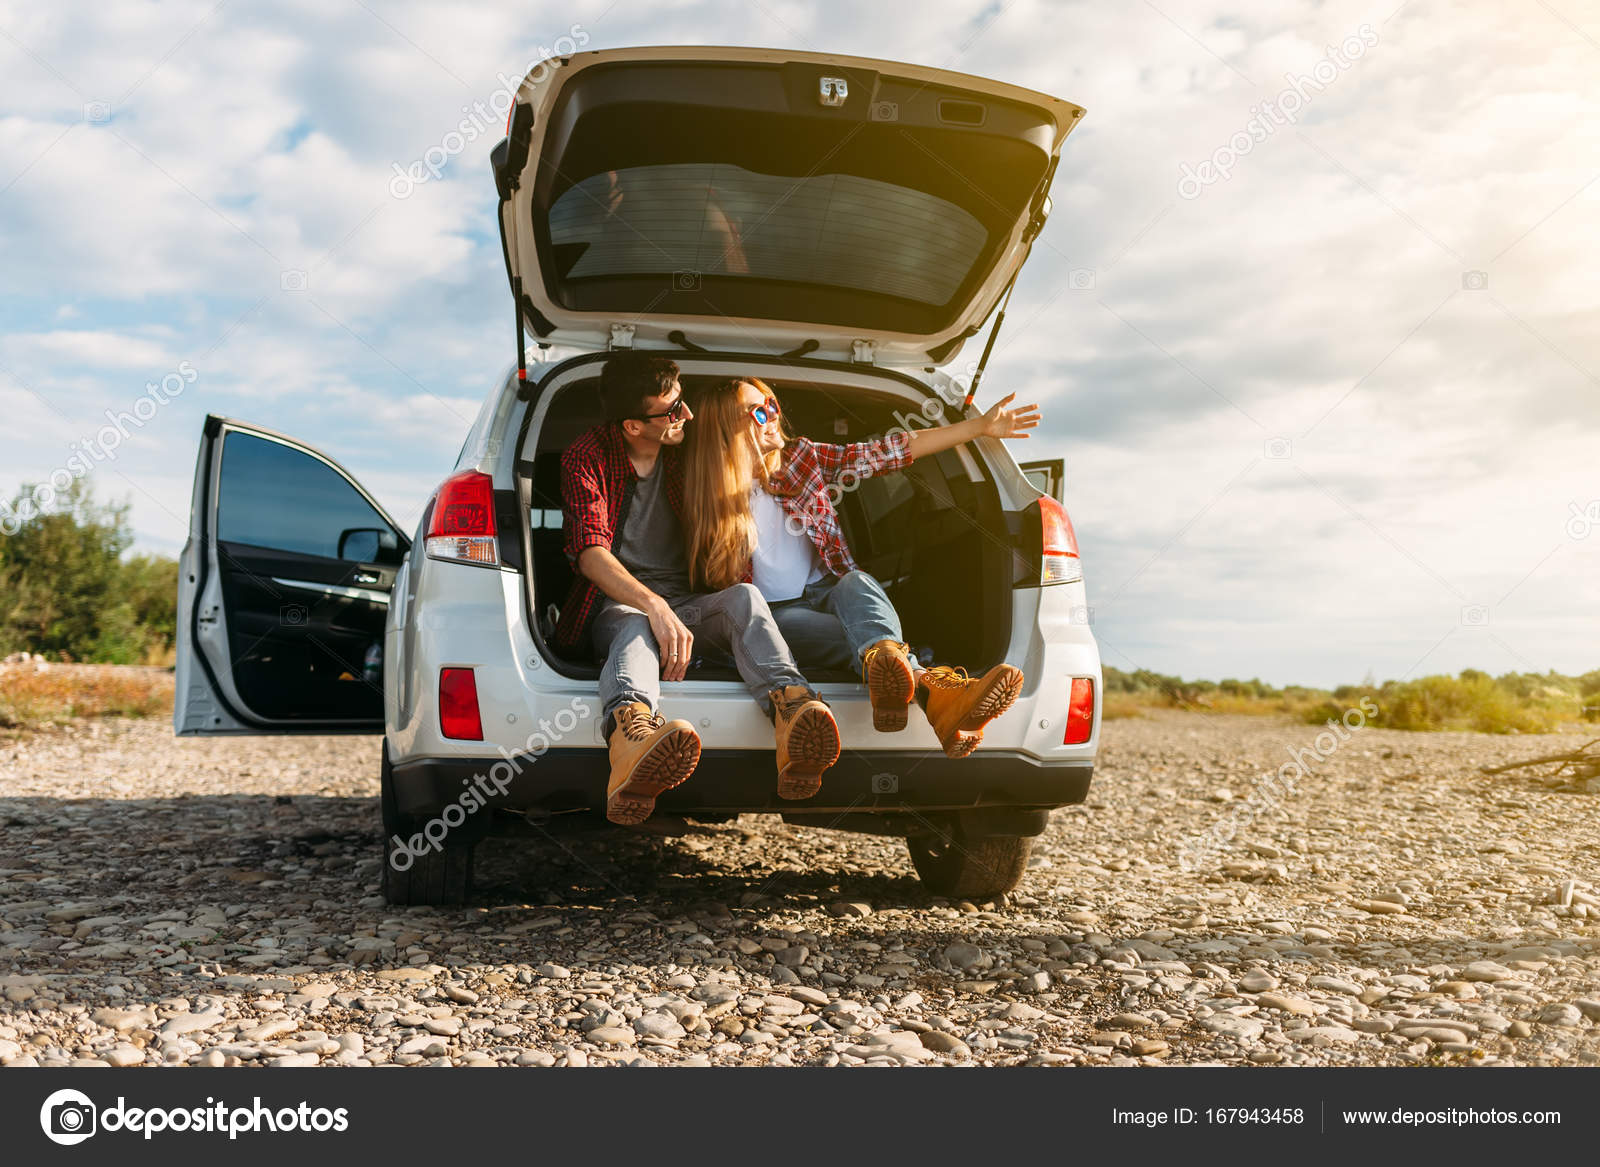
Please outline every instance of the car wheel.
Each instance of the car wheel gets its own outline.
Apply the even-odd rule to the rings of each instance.
[[[407,842],[414,834],[415,824],[399,812],[393,786],[392,767],[385,741],[382,755],[380,793],[383,839],[382,890],[388,904],[399,906],[446,906],[464,904],[471,895],[473,861],[476,840],[468,841],[457,840],[435,846],[426,844],[419,850],[396,846],[395,837]]]
[[[383,891],[387,904],[399,906],[451,906],[466,903],[471,893],[475,845],[470,843],[443,845],[436,849],[426,848],[419,853],[400,850],[387,839],[384,846]],[[397,867],[396,860],[407,865]]]
[[[1032,838],[1016,836],[975,836],[967,834],[957,820],[932,832],[912,834],[906,839],[913,864],[922,882],[932,894],[948,898],[985,899],[1016,889],[1023,876],[1031,850]]]
[[[392,767],[386,739],[382,746],[380,777],[380,798],[381,816],[385,840],[394,835],[404,837],[410,833],[410,824],[400,814],[394,789]]]

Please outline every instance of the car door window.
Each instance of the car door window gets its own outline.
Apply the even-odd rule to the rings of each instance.
[[[340,536],[354,529],[393,529],[386,519],[346,477],[326,463],[291,446],[250,434],[231,432],[226,436],[221,463],[217,516],[218,540],[333,559],[339,558]]]

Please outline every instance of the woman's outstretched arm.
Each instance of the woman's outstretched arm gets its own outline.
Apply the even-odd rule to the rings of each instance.
[[[1027,432],[1039,424],[1041,417],[1037,404],[1008,407],[1016,393],[1012,393],[1003,398],[982,415],[955,423],[927,429],[913,430],[910,434],[909,451],[913,458],[920,458],[955,446],[981,436],[1009,439],[1029,437]]]

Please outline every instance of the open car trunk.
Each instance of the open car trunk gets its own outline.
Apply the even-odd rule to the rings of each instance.
[[[919,459],[901,470],[864,480],[836,504],[857,565],[882,582],[901,619],[906,639],[923,664],[961,665],[975,674],[1004,660],[1011,636],[1012,598],[1017,560],[993,474],[976,454],[954,450]],[[574,677],[597,678],[599,666],[589,653],[566,658],[556,653],[551,636],[556,612],[567,597],[574,573],[563,551],[559,462],[565,447],[600,420],[595,363],[592,375],[562,384],[531,427],[519,443],[519,493],[527,505],[527,590],[542,653],[559,671]],[[751,368],[779,395],[791,432],[822,442],[847,443],[882,434],[907,417],[922,421],[916,403],[890,390],[870,391],[805,380],[802,369],[790,368],[781,375]],[[698,658],[685,679],[739,681],[730,662]],[[728,379],[726,373],[695,373],[692,360],[681,360],[683,390],[690,399],[707,384]],[[809,681],[860,681],[859,675],[804,668]]]

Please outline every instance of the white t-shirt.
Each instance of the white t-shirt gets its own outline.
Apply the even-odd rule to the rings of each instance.
[[[824,570],[814,545],[806,534],[789,530],[781,503],[757,484],[751,493],[751,508],[757,532],[757,545],[753,553],[753,582],[769,603],[798,598],[807,585],[823,578]]]

